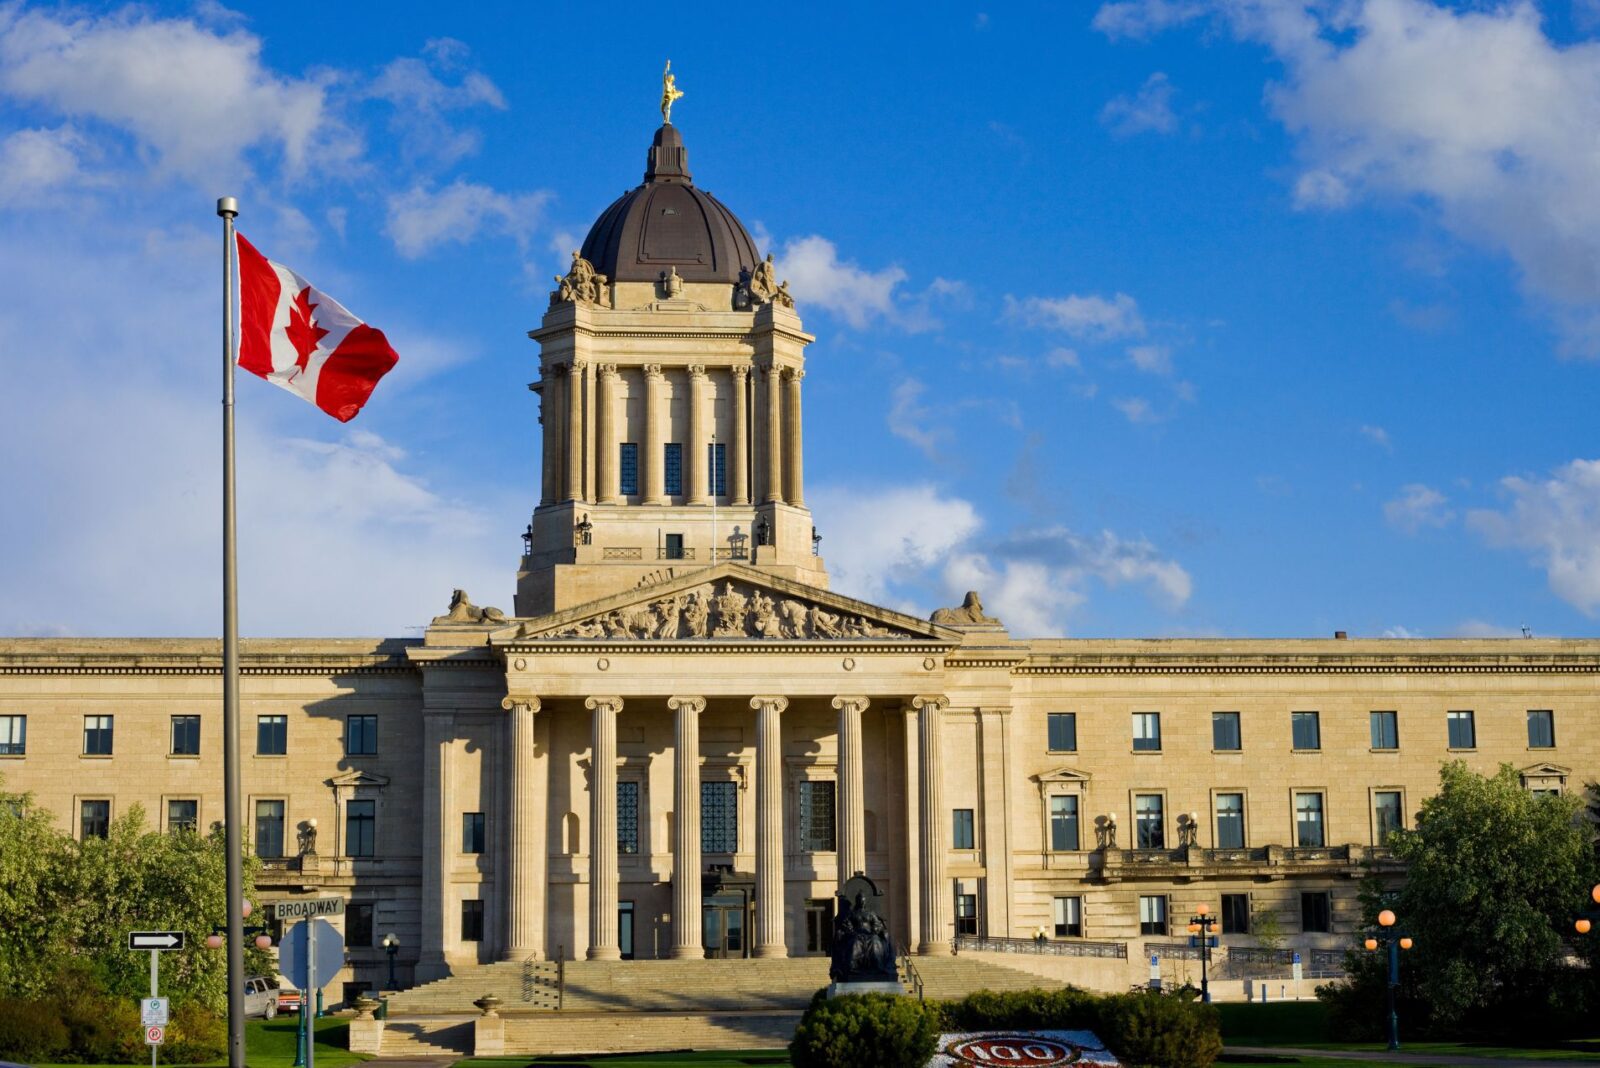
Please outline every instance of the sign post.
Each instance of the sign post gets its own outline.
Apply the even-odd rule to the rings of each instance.
[[[344,938],[326,919],[308,918],[291,928],[280,943],[280,968],[301,993],[300,1030],[303,1052],[295,1063],[314,1068],[314,1036],[308,1011],[311,992],[318,991],[337,975],[344,963]],[[280,903],[274,908],[289,904],[309,905],[314,902]],[[342,911],[343,899],[321,899],[339,901],[338,908]]]
[[[157,1064],[159,1046],[164,1040],[165,1029],[169,1021],[169,1000],[159,996],[159,959],[162,952],[182,950],[186,943],[186,933],[182,931],[145,931],[128,933],[128,950],[133,951],[148,951],[150,955],[150,984],[149,997],[141,1000],[141,1025],[146,1043],[150,1046],[152,1067]]]
[[[1292,975],[1296,990],[1295,1000],[1300,1000],[1301,996],[1302,964],[1301,954],[1297,950],[1292,957]]]

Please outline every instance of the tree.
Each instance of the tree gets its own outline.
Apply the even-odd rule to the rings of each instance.
[[[1557,999],[1573,988],[1564,939],[1598,875],[1591,828],[1579,797],[1532,794],[1509,764],[1485,777],[1458,761],[1441,766],[1441,792],[1423,802],[1414,829],[1392,831],[1389,841],[1395,857],[1408,867],[1400,889],[1388,892],[1372,881],[1362,895],[1367,924],[1375,926],[1378,910],[1393,908],[1401,928],[1415,938],[1415,948],[1401,955],[1404,993],[1424,1004],[1436,1024],[1450,1029],[1481,1022],[1520,1020],[1562,1007]],[[1352,976],[1357,985],[1383,981],[1386,969],[1375,960]]]
[[[55,828],[52,815],[36,806],[31,795],[6,794],[0,781],[0,996],[35,998],[47,995],[68,962],[85,966],[106,992],[135,999],[148,993],[148,957],[126,949],[128,930],[185,930],[189,939],[185,951],[164,954],[160,966],[163,992],[178,1001],[193,1000],[216,1012],[225,1007],[226,954],[205,948],[205,937],[225,920],[225,845],[220,827],[205,836],[187,830],[164,834],[147,829],[143,811],[137,805],[111,823],[107,837],[79,842]],[[245,897],[254,899],[253,880],[260,861],[245,857]],[[254,973],[271,968],[270,956],[250,948],[248,966]]]

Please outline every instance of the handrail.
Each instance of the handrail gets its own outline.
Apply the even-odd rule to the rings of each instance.
[[[564,945],[558,945],[557,954],[557,986],[556,1007],[559,1012],[564,1006],[564,982],[565,964]]]
[[[1127,959],[1127,944],[1119,942],[1100,942],[1077,939],[1063,940],[967,935],[956,935],[954,942],[955,951],[963,950],[1023,953],[1046,955]]]
[[[904,968],[906,976],[906,984],[915,995],[919,1001],[924,1000],[924,987],[922,978],[913,963],[909,952],[901,954],[900,960]]]
[[[522,972],[522,984],[521,997],[524,1002],[531,1002],[534,998],[537,981],[535,970],[535,955],[530,955],[523,961]]]

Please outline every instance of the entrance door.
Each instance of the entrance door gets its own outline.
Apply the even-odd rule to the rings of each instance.
[[[618,913],[617,936],[619,951],[622,960],[634,960],[634,903],[629,901],[619,903]]]
[[[705,954],[709,958],[742,958],[748,956],[747,940],[746,907],[742,894],[725,894],[707,898],[703,905],[703,934]]]
[[[808,953],[825,954],[831,952],[833,928],[832,902],[828,899],[811,899],[806,905],[806,949]]]

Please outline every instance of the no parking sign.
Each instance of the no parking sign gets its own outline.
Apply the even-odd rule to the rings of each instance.
[[[161,1044],[164,1040],[164,1027],[157,1025],[151,1025],[145,1029],[145,1040],[147,1044],[152,1046]]]

